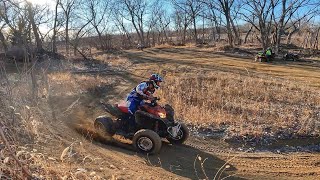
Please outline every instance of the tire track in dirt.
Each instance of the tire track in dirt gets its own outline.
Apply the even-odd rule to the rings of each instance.
[[[278,154],[270,152],[238,152],[233,150],[227,151],[224,146],[213,147],[212,144],[217,144],[217,141],[222,142],[219,140],[206,140],[201,145],[197,137],[191,137],[191,140],[187,142],[187,145],[208,152],[212,153],[229,163],[237,169],[237,172],[245,177],[266,178],[276,177],[282,179],[296,178],[313,179],[320,176],[320,155],[316,153],[296,153]]]

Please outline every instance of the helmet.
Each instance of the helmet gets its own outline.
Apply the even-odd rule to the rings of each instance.
[[[153,85],[156,89],[160,88],[160,82],[163,82],[163,78],[158,74],[152,74],[149,79],[149,81],[151,81]]]

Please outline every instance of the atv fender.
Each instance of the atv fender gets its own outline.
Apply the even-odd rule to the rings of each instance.
[[[111,136],[113,136],[115,133],[114,123],[112,119],[110,117],[104,116],[101,116],[97,117],[94,123],[94,125],[95,129],[103,131],[106,135]]]
[[[167,129],[168,126],[167,125],[165,121],[158,117],[143,111],[139,110],[135,112],[135,121],[139,129],[149,129],[154,130],[157,122],[158,124],[158,129]],[[160,134],[161,137],[166,135],[164,134]],[[170,123],[169,120],[168,123]]]

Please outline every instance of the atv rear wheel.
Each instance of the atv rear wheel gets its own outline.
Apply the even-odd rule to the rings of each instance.
[[[94,123],[94,127],[99,131],[105,132],[103,133],[109,136],[113,136],[115,133],[114,124],[113,120],[109,117],[103,116],[99,116],[101,117],[97,117]]]
[[[189,135],[189,131],[186,125],[182,123],[179,131],[178,132],[176,137],[173,137],[173,136],[169,134],[167,138],[166,139],[172,144],[178,144],[176,145],[182,144],[188,139]]]
[[[160,136],[158,134],[151,130],[146,129],[142,129],[138,131],[137,131],[134,136],[132,141],[133,145],[137,151],[145,153],[154,154],[155,154],[159,153],[160,149],[161,149],[162,143]]]

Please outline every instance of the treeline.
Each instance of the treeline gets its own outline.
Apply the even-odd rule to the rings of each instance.
[[[57,43],[63,44],[67,53],[79,51],[79,47],[88,46],[104,50],[119,48],[131,48],[137,45],[148,47],[167,43],[175,45],[183,45],[187,43],[213,43],[224,41],[231,46],[236,46],[250,42],[257,42],[265,49],[271,46],[278,52],[281,43],[292,44],[292,37],[296,34],[303,38],[298,45],[308,48],[319,48],[318,40],[320,28],[318,19],[320,14],[319,8],[320,2],[316,0],[152,0],[52,0],[51,5],[41,5],[31,4],[32,0],[2,0],[0,4],[0,38],[2,50],[6,52],[11,47],[25,45],[29,47],[33,44],[37,51],[45,50],[57,52]]]

